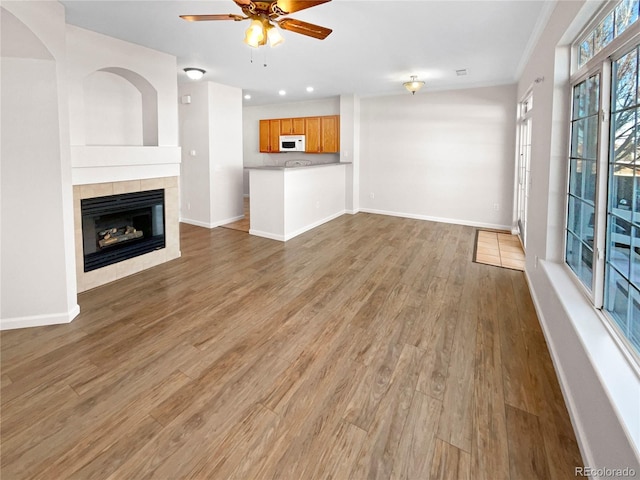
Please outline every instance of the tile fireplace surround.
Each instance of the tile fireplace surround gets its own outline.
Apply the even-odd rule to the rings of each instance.
[[[179,177],[164,177],[160,178],[80,185],[73,186],[77,282],[78,292],[82,292],[152,267],[176,258],[180,257],[179,232]],[[165,227],[166,247],[152,252],[111,265],[88,272],[84,272],[84,267],[80,200],[84,199],[119,194],[145,191],[157,189],[165,189]]]

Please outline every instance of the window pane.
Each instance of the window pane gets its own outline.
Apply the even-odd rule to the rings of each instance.
[[[630,251],[631,271],[630,282],[635,285],[635,287],[640,289],[640,229],[634,226],[633,228],[632,243]]]
[[[634,163],[638,152],[637,135],[637,109],[627,109],[612,115],[612,138],[613,142],[612,161],[618,164],[624,164],[629,165]]]
[[[592,242],[593,238],[593,233],[594,207],[574,197],[569,197],[569,211],[568,228],[581,239],[586,242]]]
[[[590,290],[592,289],[592,275],[593,253],[592,251],[588,246],[583,244],[579,239],[569,232],[567,236],[567,249],[566,260],[568,264],[586,287]]]
[[[579,60],[578,62],[580,66],[587,62],[593,54],[593,46],[594,36],[592,32],[591,35],[580,44],[579,51]]]
[[[617,272],[610,265],[607,269],[607,275],[606,308],[625,334],[627,333],[627,319],[628,299],[629,283]]]
[[[630,274],[630,254],[631,224],[617,216],[609,216],[609,230],[607,250],[608,252],[608,261],[616,267],[619,272],[628,278]]]
[[[597,75],[589,78],[574,87],[573,99],[574,107],[572,119],[582,118],[591,115],[597,114],[599,109],[599,76]]]
[[[629,338],[633,346],[640,352],[640,291],[632,286],[630,290],[631,303],[630,308],[631,317],[629,320]]]
[[[624,0],[615,8],[615,24],[616,36],[623,32],[630,25],[638,19],[639,4],[639,0]]]
[[[585,138],[586,122],[584,118],[580,120],[576,120],[572,125],[571,157],[576,158],[584,158],[585,148],[584,144],[585,142]]]
[[[598,52],[604,47],[610,43],[613,38],[614,33],[613,28],[613,12],[612,12],[599,24],[594,33],[594,53]]]
[[[619,60],[614,63],[614,78],[612,95],[615,100],[613,103],[613,111],[619,111],[633,106],[637,104],[638,63],[637,58],[637,50],[634,49]]]
[[[640,166],[637,161],[633,168],[634,173],[633,182],[633,193],[631,205],[632,211],[633,213],[631,221],[636,226],[640,226]]]
[[[596,175],[596,162],[591,160],[571,159],[570,192],[577,197],[580,197],[590,201],[595,201]]]
[[[596,115],[599,110],[599,75],[595,75],[587,79],[588,107],[587,111],[589,115]]]
[[[574,87],[573,92],[573,119],[580,118],[586,116],[587,106],[587,92],[586,81],[584,81]]]
[[[573,105],[569,188],[567,228],[566,261],[588,289],[592,290],[593,270],[594,210],[596,188],[599,117],[599,73],[574,86],[573,91]]]

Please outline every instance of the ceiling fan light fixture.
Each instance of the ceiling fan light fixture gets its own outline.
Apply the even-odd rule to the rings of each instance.
[[[245,35],[244,43],[252,47],[256,48],[266,43],[265,29],[261,21],[257,19],[253,19],[248,29],[246,30]]]
[[[270,46],[274,47],[284,42],[284,37],[280,33],[276,27],[270,24],[267,28],[267,35]]]
[[[417,80],[417,76],[413,75],[412,75],[410,81],[403,83],[403,86],[413,95],[424,86],[425,82]]]
[[[190,67],[188,68],[184,68],[184,71],[189,78],[193,80],[197,80],[201,79],[206,72],[205,70],[198,68],[194,68]]]

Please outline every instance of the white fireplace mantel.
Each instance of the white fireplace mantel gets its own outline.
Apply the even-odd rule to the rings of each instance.
[[[79,145],[71,147],[72,179],[73,185],[81,185],[155,178],[180,176],[181,148],[176,146],[91,146]]]

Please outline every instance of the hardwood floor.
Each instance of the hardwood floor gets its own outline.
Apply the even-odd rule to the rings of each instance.
[[[221,227],[212,230],[182,225],[182,258],[80,295],[81,314],[72,324],[1,332],[1,469],[2,479],[374,479],[569,479],[581,460],[572,428],[522,272],[472,263],[475,228],[360,213],[341,217],[283,244]]]

